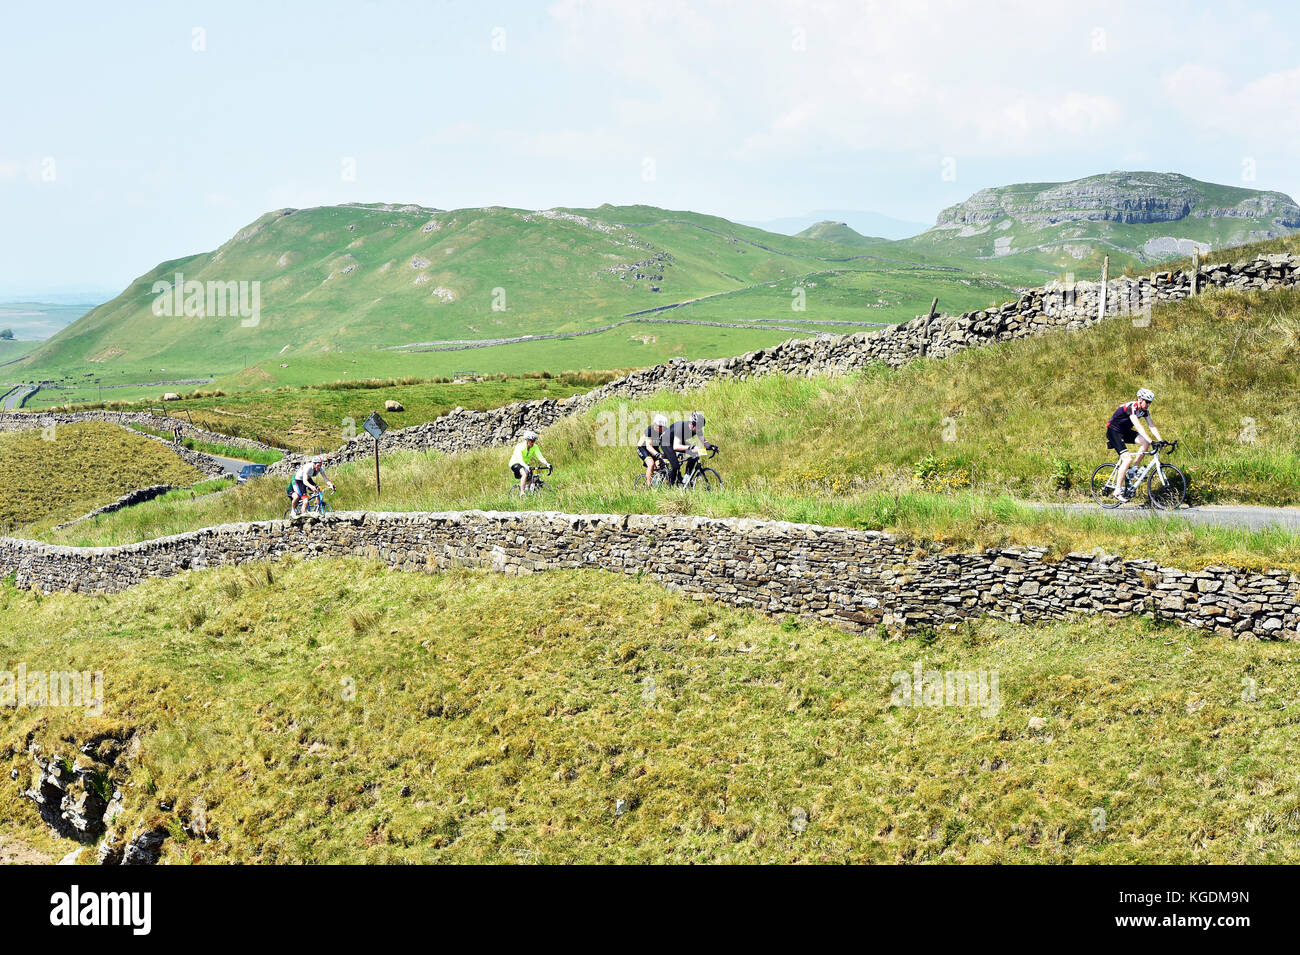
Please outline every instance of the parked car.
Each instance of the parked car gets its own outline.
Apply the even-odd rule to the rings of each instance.
[[[267,465],[257,464],[248,464],[243,467],[238,474],[237,481],[238,484],[243,484],[255,477],[266,474],[267,470]]]

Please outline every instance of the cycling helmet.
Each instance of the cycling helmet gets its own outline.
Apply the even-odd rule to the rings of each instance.
[[[704,414],[698,411],[692,413],[690,419],[691,424],[698,430],[702,430],[704,428],[706,421]]]
[[[1137,393],[1137,399],[1145,401],[1149,403],[1154,401],[1154,394],[1149,388],[1141,388]]]
[[[653,426],[661,428],[667,427],[669,423],[666,416],[662,414],[656,414],[652,421]]]
[[[537,432],[530,430],[526,430],[521,433],[521,439],[525,441],[536,441],[538,438]]]

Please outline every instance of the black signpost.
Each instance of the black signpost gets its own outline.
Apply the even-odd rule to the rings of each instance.
[[[379,500],[381,487],[380,478],[379,453],[379,439],[388,429],[388,425],[377,412],[372,412],[362,425],[363,429],[374,438],[376,481],[376,499]]]

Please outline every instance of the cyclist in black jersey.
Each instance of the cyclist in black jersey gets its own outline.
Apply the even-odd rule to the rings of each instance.
[[[718,447],[710,443],[704,438],[703,431],[705,424],[705,416],[699,411],[692,413],[688,419],[674,423],[669,429],[670,439],[666,446],[672,453],[667,457],[670,468],[670,485],[679,484],[683,459],[698,458],[700,449],[693,445],[691,441],[698,440],[706,450],[715,451]]]
[[[1154,400],[1154,394],[1150,389],[1142,388],[1137,392],[1136,400],[1119,405],[1108,421],[1106,431],[1107,446],[1116,451],[1120,456],[1119,463],[1115,472],[1116,487],[1112,496],[1121,501],[1127,501],[1131,496],[1124,493],[1124,477],[1129,467],[1151,448],[1153,437],[1155,441],[1163,440],[1150,415],[1150,407]],[[1127,444],[1136,443],[1140,446],[1137,452],[1129,451]],[[1144,419],[1152,434],[1148,435],[1143,423]]]

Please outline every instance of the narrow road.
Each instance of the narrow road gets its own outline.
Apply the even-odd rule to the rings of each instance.
[[[9,394],[4,398],[2,411],[12,411],[17,410],[23,400],[37,389],[32,386],[18,388]]]
[[[1273,507],[1238,505],[1205,505],[1194,507],[1182,507],[1176,511],[1168,512],[1130,504],[1114,509],[1102,509],[1094,503],[1077,503],[1073,504],[1030,504],[1037,509],[1070,514],[1087,514],[1124,519],[1141,519],[1153,517],[1167,517],[1179,519],[1198,525],[1236,528],[1248,530],[1264,530],[1273,528],[1300,531],[1300,507]]]
[[[237,477],[242,468],[255,462],[232,458],[223,457],[214,455],[208,455],[224,467],[229,475]]]

